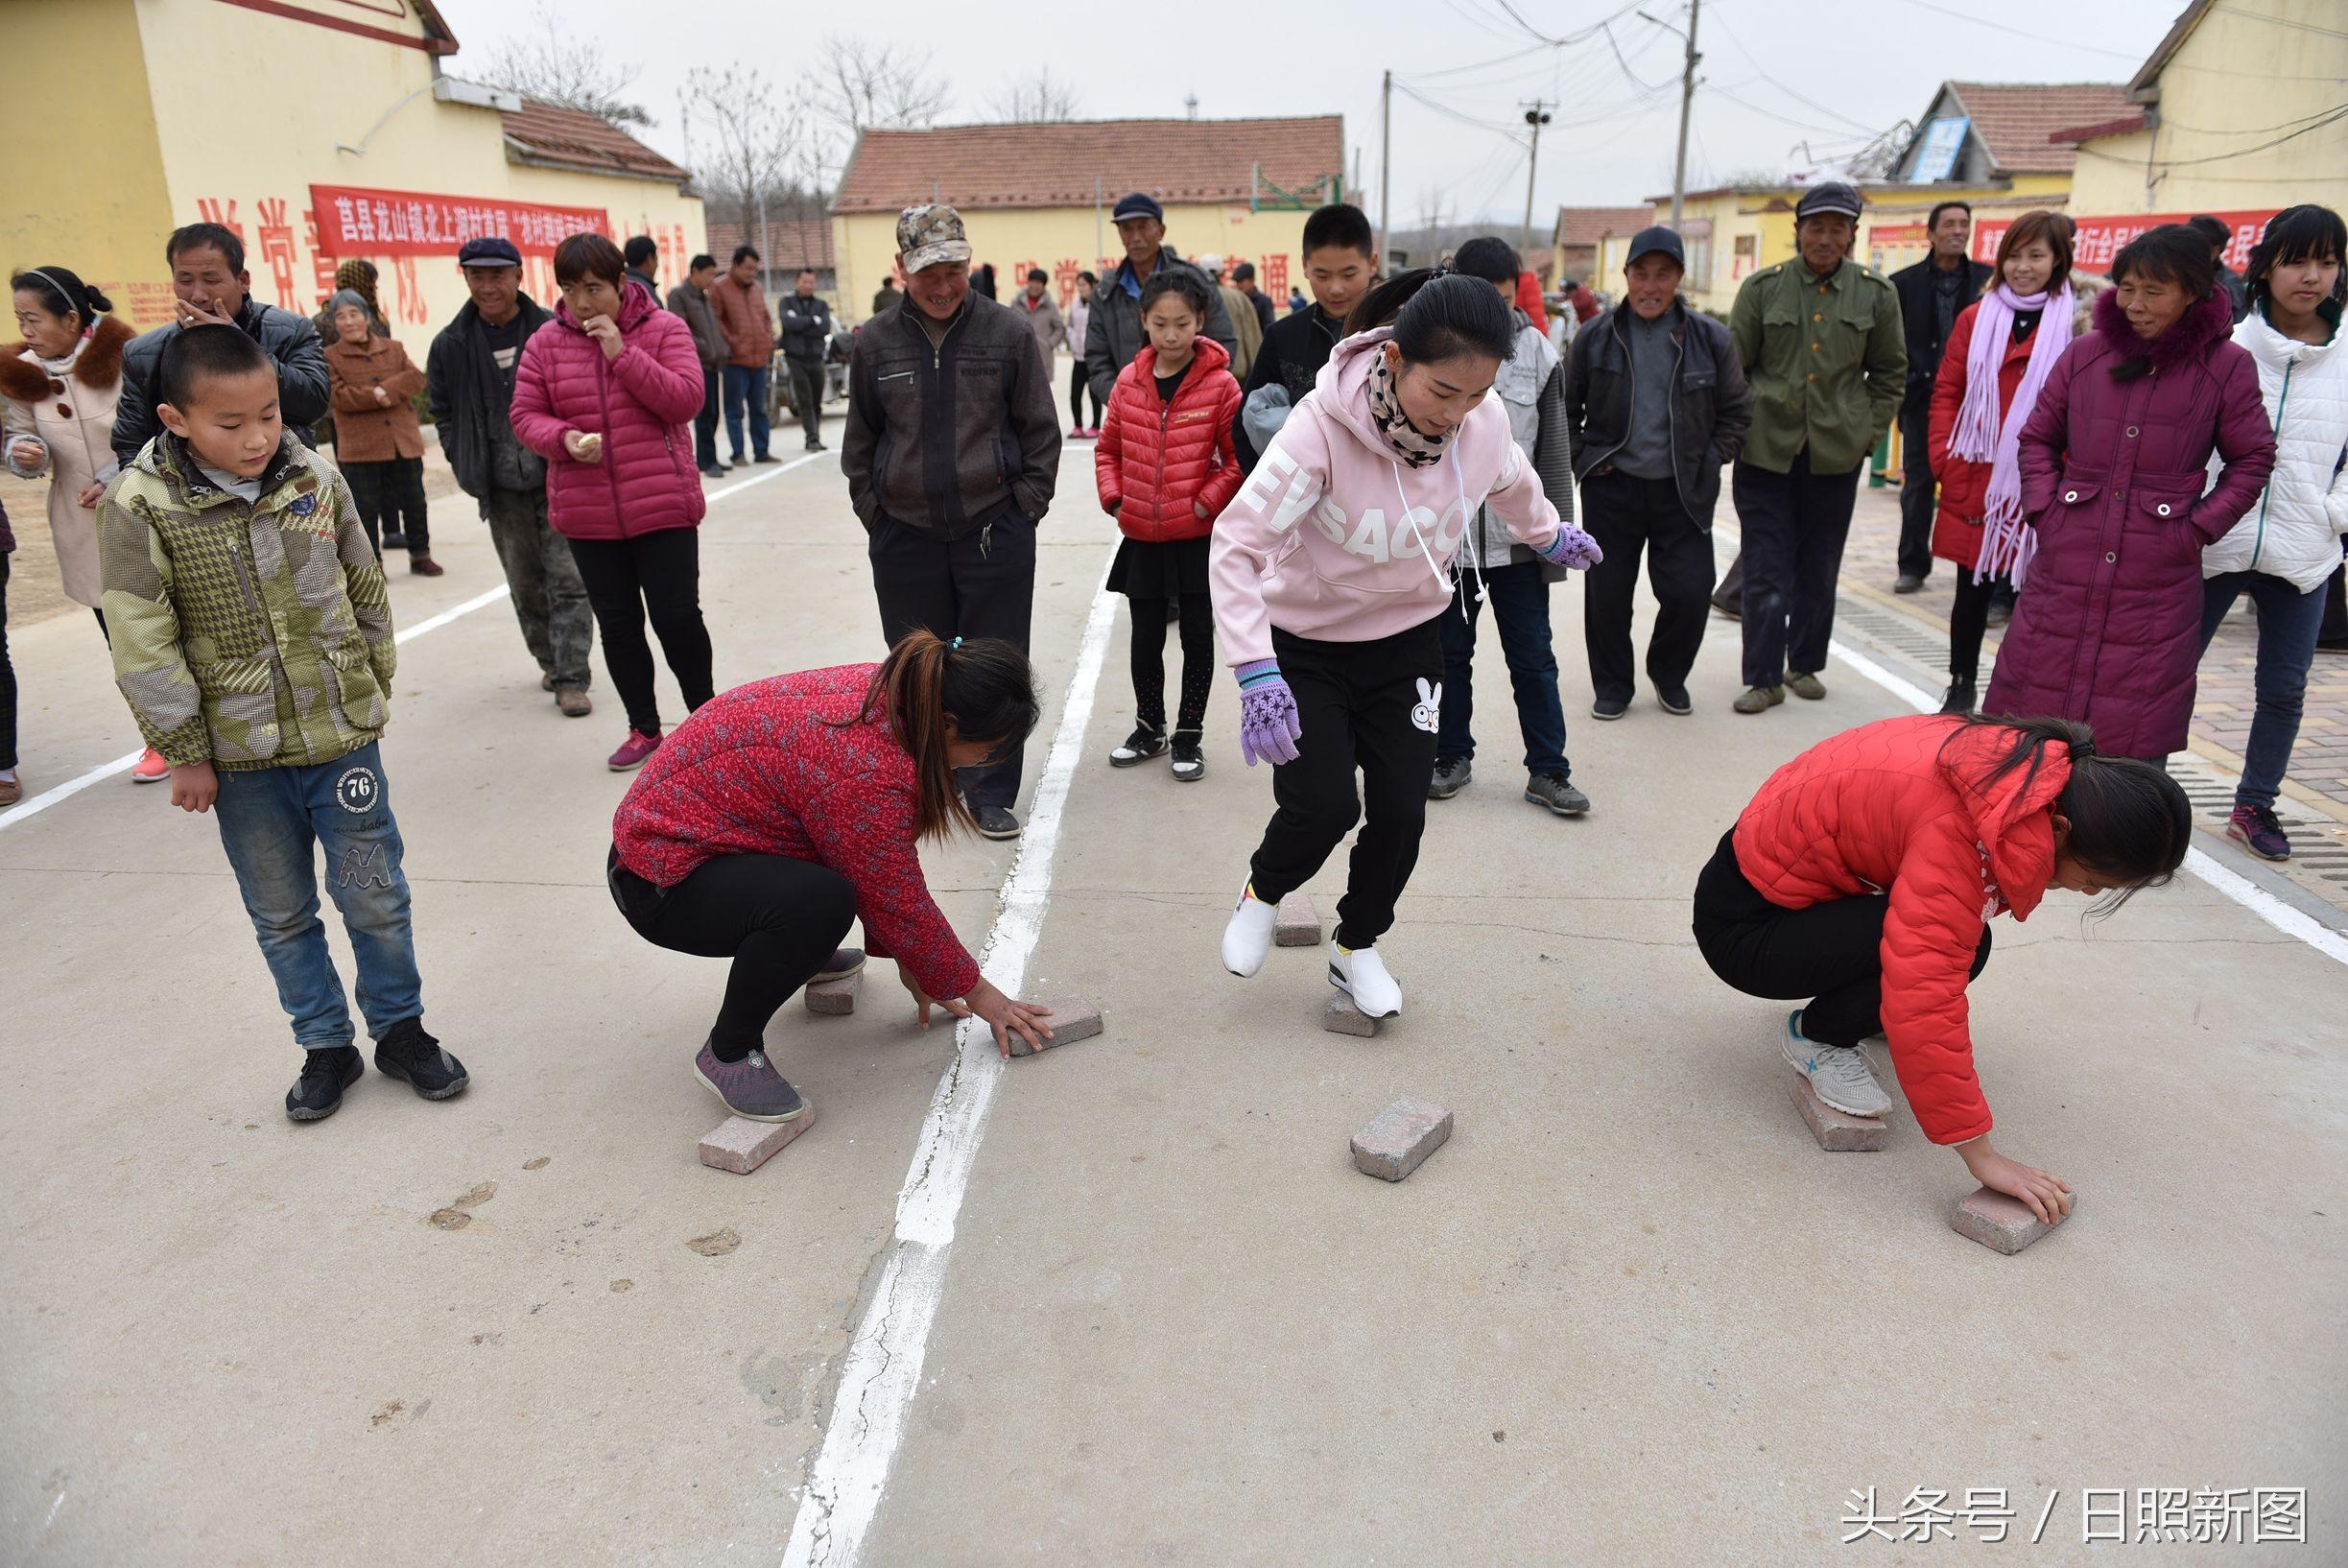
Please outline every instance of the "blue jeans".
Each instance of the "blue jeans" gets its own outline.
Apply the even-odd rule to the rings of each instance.
[[[341,913],[358,964],[357,997],[370,1035],[379,1041],[393,1024],[421,1015],[420,986],[412,936],[409,889],[402,868],[402,842],[393,818],[377,745],[371,744],[326,764],[221,772],[215,808],[224,844],[297,1042],[308,1050],[349,1045],[355,1033],[320,921],[316,846],[324,849],[328,891]]]
[[[2237,804],[2272,809],[2300,728],[2306,687],[2325,609],[2325,585],[2303,593],[2286,579],[2245,570],[2205,579],[2201,639],[2204,652],[2238,596],[2247,591],[2257,611],[2258,636],[2254,676],[2255,710],[2245,748],[2243,775],[2236,794]]]
[[[747,399],[752,456],[761,460],[769,455],[770,424],[767,407],[770,371],[768,367],[748,368],[728,364],[722,370],[724,415],[732,460],[737,464],[744,461],[744,413]]]
[[[1509,670],[1529,774],[1553,773],[1571,776],[1564,751],[1566,735],[1550,619],[1550,585],[1538,561],[1487,568],[1482,575],[1500,632],[1504,657]],[[1471,566],[1463,570],[1451,606],[1439,617],[1444,677],[1436,749],[1438,761],[1473,758],[1476,749],[1471,728],[1473,703],[1471,668],[1480,605],[1474,596],[1478,576]]]

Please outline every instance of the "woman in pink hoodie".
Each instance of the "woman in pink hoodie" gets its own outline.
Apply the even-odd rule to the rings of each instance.
[[[698,527],[705,512],[690,426],[704,396],[701,365],[686,321],[659,307],[642,286],[627,280],[622,253],[605,235],[582,232],[564,241],[555,254],[555,272],[563,296],[552,325],[531,336],[522,355],[510,407],[516,439],[546,459],[550,525],[569,540],[602,637],[606,667],[628,711],[630,733],[607,761],[615,772],[639,768],[659,744],[661,729],[654,695],[652,658],[643,627],[648,612],[690,711],[713,696],[713,651],[698,600]]]
[[[1225,968],[1251,977],[1267,957],[1276,904],[1314,874],[1362,816],[1329,961],[1330,981],[1372,1019],[1399,1013],[1402,991],[1375,951],[1415,862],[1435,762],[1443,661],[1437,621],[1452,604],[1454,556],[1485,503],[1511,535],[1553,563],[1584,568],[1601,558],[1594,539],[1560,520],[1489,391],[1516,338],[1510,312],[1489,283],[1439,269],[1411,272],[1376,289],[1360,303],[1317,380],[1216,524],[1209,559],[1218,628],[1242,689],[1242,748],[1246,762],[1272,761],[1276,810],[1251,861],[1250,876],[1221,941]]]

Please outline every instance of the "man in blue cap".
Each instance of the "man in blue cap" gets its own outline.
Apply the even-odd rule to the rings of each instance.
[[[1158,201],[1138,191],[1121,198],[1112,214],[1127,257],[1096,289],[1083,350],[1087,376],[1097,406],[1105,409],[1119,373],[1136,356],[1146,340],[1141,324],[1139,302],[1141,288],[1162,267],[1183,268],[1198,275],[1211,303],[1203,334],[1221,344],[1236,359],[1239,340],[1217,284],[1204,273],[1185,261],[1165,241],[1164,212]]]

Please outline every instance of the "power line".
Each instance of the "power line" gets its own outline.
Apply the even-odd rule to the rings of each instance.
[[[2008,37],[2051,44],[2139,62],[2145,57],[2139,52],[2126,52],[2023,32],[2005,24],[1990,22],[1977,12],[1970,12],[1933,3],[1930,0],[1903,0],[1907,4],[1979,26],[1987,22]]]
[[[2348,119],[2348,104],[2326,113],[2314,122],[2263,143],[2214,154],[2185,159],[2141,159],[2135,156],[2122,157],[2082,146],[2077,149],[2081,154],[2132,167],[2141,167],[2147,163],[2165,171],[2228,161],[2268,150]]]
[[[1762,80],[1808,107],[1842,121],[1847,125],[1873,134],[1875,131],[1827,105],[1819,103],[1798,92],[1771,75],[1730,25],[1725,17],[1716,11],[1715,21],[1752,65]]]

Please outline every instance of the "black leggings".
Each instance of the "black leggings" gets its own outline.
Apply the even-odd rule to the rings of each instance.
[[[1073,422],[1078,429],[1091,428],[1098,425],[1103,412],[1097,397],[1091,397],[1095,416],[1088,422],[1082,415],[1090,392],[1086,365],[1080,345],[1077,350],[1070,385],[1070,402]]]
[[[0,772],[13,771],[18,763],[16,748],[18,687],[7,642],[7,602],[6,591],[10,574],[10,556],[0,551]]]
[[[1201,729],[1217,668],[1214,656],[1214,619],[1211,599],[1205,594],[1189,594],[1178,602],[1182,675],[1177,730],[1196,736]],[[1164,650],[1168,614],[1167,600],[1136,597],[1130,600],[1131,645],[1130,663],[1138,723],[1162,733],[1166,726]]]
[[[713,697],[713,650],[698,601],[698,530],[689,527],[664,530],[623,539],[571,539],[571,548],[599,630],[607,670],[624,702],[631,730],[657,735],[660,725],[653,684],[653,664],[644,627],[647,611],[690,712]]]
[[[2004,578],[1993,578],[1977,583],[1972,567],[1957,565],[1955,598],[1950,616],[1950,671],[1954,679],[1963,682],[1977,682],[1980,650],[1992,603],[2001,596],[2010,598],[2012,590]]]
[[[784,1003],[815,975],[838,949],[856,913],[854,888],[828,867],[780,856],[742,854],[710,859],[666,891],[618,864],[616,849],[607,860],[607,881],[616,904],[634,931],[651,942],[673,951],[733,961],[722,1007],[707,1041],[720,1061],[735,1062],[761,1046],[766,1027]]]
[[[1732,832],[1724,834],[1696,885],[1693,928],[1699,948],[1717,977],[1746,995],[1778,1000],[1811,999],[1802,1013],[1802,1036],[1822,1045],[1853,1046],[1881,1032],[1883,927],[1888,911],[1888,895],[1862,894],[1829,900],[1794,911],[1770,902],[1745,877],[1737,862]],[[1968,978],[1981,974],[1991,953],[1991,932],[1984,923]]]
[[[1301,729],[1297,760],[1274,767],[1273,785],[1277,808],[1251,861],[1251,885],[1260,899],[1275,903],[1316,873],[1359,819],[1364,822],[1351,853],[1347,890],[1339,906],[1338,942],[1351,950],[1372,946],[1393,922],[1395,906],[1417,860],[1435,756],[1443,661],[1437,623],[1432,618],[1414,629],[1373,641],[1346,643],[1309,640],[1273,628],[1272,649],[1297,706]],[[1361,796],[1355,790],[1356,769],[1363,775]]]

